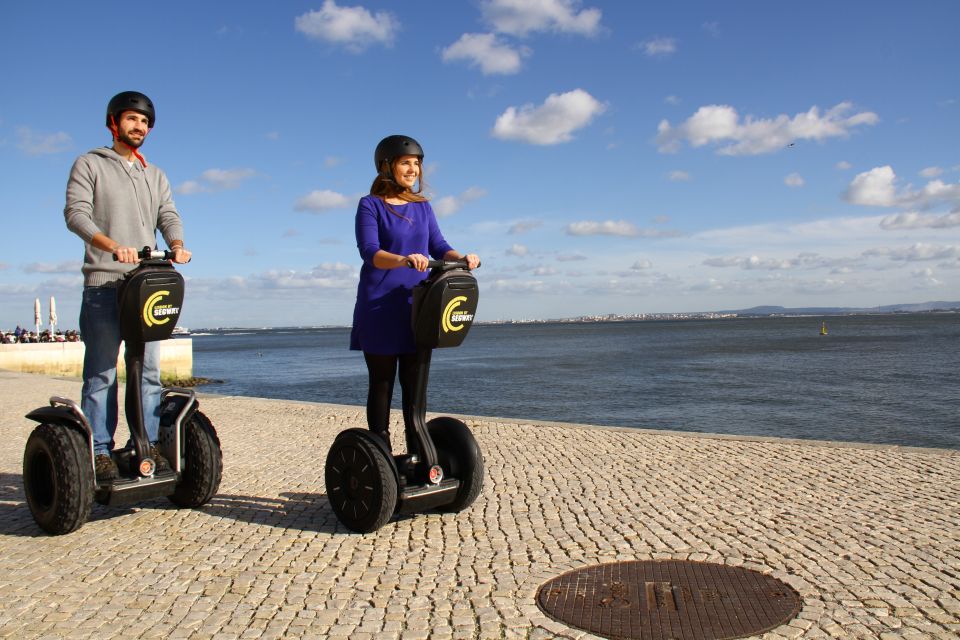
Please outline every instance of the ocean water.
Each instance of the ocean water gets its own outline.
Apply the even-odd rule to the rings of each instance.
[[[800,318],[753,318],[573,324],[476,325],[461,348],[435,350],[431,370],[428,411],[464,414],[698,432],[815,439],[960,449],[960,314],[899,314]],[[194,336],[194,375],[223,381],[200,388],[211,393],[363,405],[366,398],[366,373],[361,353],[347,350],[349,329],[230,331]],[[822,320],[827,321],[828,336],[819,335]]]

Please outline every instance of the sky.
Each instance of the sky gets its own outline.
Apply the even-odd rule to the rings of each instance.
[[[639,2],[572,0],[487,0],[445,1],[327,0],[133,3],[105,2],[4,3],[0,31],[0,329],[33,325],[34,300],[40,298],[45,326],[50,298],[55,296],[60,329],[77,328],[83,242],[65,228],[62,215],[67,174],[78,155],[111,142],[103,122],[107,102],[117,91],[138,90],[153,98],[158,120],[140,151],[168,175],[194,261],[180,268],[188,283],[181,324],[190,328],[349,325],[361,263],[354,237],[355,206],[373,181],[373,148],[387,134],[412,135],[425,149],[425,181],[444,236],[459,251],[481,256],[479,321],[739,309],[760,305],[862,307],[960,298],[960,4],[955,1]]]

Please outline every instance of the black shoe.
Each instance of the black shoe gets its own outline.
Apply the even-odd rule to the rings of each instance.
[[[156,443],[152,443],[150,447],[150,455],[154,460],[156,464],[155,472],[160,472],[169,471],[171,467],[167,459],[161,453]]]
[[[117,465],[109,454],[97,454],[95,457],[95,473],[97,481],[102,482],[107,482],[115,480],[119,477],[119,473]]]

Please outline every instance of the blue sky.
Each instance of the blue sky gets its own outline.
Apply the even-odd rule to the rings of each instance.
[[[356,202],[373,181],[372,149],[385,134],[410,134],[424,145],[427,182],[443,232],[454,247],[482,255],[480,320],[731,309],[767,304],[790,306],[863,306],[960,298],[960,38],[960,2],[606,2],[583,0],[487,0],[397,3],[377,0],[313,0],[308,2],[8,3],[1,19],[0,206],[6,230],[0,237],[0,328],[33,323],[33,299],[56,296],[61,328],[75,328],[80,296],[82,245],[62,224],[66,178],[76,155],[110,142],[102,119],[109,96],[127,88],[145,92],[157,104],[157,123],[141,151],[168,174],[195,260],[181,269],[189,284],[181,324],[191,327],[349,324],[360,263],[352,231]]]

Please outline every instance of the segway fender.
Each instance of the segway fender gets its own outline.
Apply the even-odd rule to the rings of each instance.
[[[91,467],[95,473],[93,438],[89,425],[78,417],[73,408],[61,405],[52,405],[34,409],[24,416],[30,420],[43,424],[57,425],[77,431],[85,441],[89,449]]]

